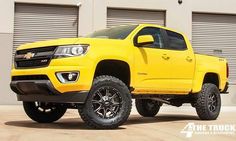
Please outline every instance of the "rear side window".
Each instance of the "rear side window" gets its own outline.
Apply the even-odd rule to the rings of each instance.
[[[187,48],[184,38],[181,34],[174,32],[166,30],[166,31],[168,38],[168,47],[169,49],[178,50],[186,50]]]

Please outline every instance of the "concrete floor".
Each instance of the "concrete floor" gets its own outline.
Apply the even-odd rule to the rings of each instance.
[[[39,124],[32,121],[25,115],[22,106],[0,106],[0,110],[1,114],[0,119],[0,140],[3,141],[65,141],[87,141],[85,140],[94,141],[127,141],[125,140],[134,141],[159,141],[157,140],[165,141],[169,140],[180,141],[184,140],[199,141],[212,140],[235,141],[236,137],[236,132],[231,135],[198,135],[194,134],[192,138],[186,138],[184,134],[180,133],[183,128],[190,122],[197,124],[204,124],[208,125],[213,124],[231,124],[236,125],[236,107],[223,107],[220,115],[217,121],[203,121],[199,120],[194,109],[192,107],[186,106],[180,107],[180,108],[168,106],[163,106],[160,111],[156,118],[144,118],[138,115],[134,107],[132,113],[127,122],[122,126],[118,129],[114,130],[94,130],[87,127],[80,118],[76,110],[71,110],[67,111],[66,115],[60,120],[54,123],[50,124]]]

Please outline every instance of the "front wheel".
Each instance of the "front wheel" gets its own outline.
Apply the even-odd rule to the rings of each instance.
[[[85,122],[85,123],[91,127],[95,128],[106,129],[116,128],[122,124],[126,121],[130,113],[132,104],[131,100],[131,96],[129,91],[126,85],[120,80],[119,79],[112,76],[102,75],[104,76],[99,76],[94,79],[93,85],[89,93],[89,95],[85,104],[82,108],[79,108],[79,112],[81,117]]]
[[[220,112],[221,106],[221,99],[219,90],[216,85],[209,83],[205,83],[202,87],[202,89],[200,93],[198,93],[196,97],[195,104],[194,104],[196,108],[197,113],[200,119],[205,120],[213,120],[217,119],[218,116]]]
[[[23,102],[23,106],[26,114],[33,120],[40,123],[50,123],[55,121],[61,118],[65,113],[67,109],[64,105],[53,103],[35,102]]]

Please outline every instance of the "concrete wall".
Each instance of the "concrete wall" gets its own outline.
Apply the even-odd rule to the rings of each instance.
[[[81,0],[81,6],[79,12],[79,35],[82,36],[87,35],[87,34],[99,29],[102,29],[106,27],[106,1],[102,0]]]
[[[133,9],[156,10],[162,10],[166,11],[166,26],[176,29],[183,32],[187,34],[191,41],[192,35],[192,12],[214,13],[231,14],[236,14],[236,8],[235,10],[236,1],[234,0],[183,0],[183,4],[179,5],[177,0],[145,0],[147,1],[139,0],[0,0],[0,41],[2,41],[1,46],[2,49],[0,57],[0,68],[1,66],[0,75],[0,104],[16,104],[16,99],[12,92],[11,92],[9,88],[10,78],[10,71],[12,59],[11,54],[12,54],[14,21],[14,1],[18,3],[48,4],[62,5],[66,5],[79,6],[79,31],[78,35],[81,36],[85,35],[95,30],[101,29],[106,27],[107,8],[116,8]],[[223,103],[226,105],[236,105],[236,85],[231,85],[230,90],[231,94],[222,96],[223,98]]]
[[[0,61],[0,101],[1,104],[14,104],[16,99],[10,90],[9,86],[10,80],[10,73],[12,58],[13,35],[14,15],[14,1],[12,0],[0,0],[0,39],[1,43],[0,48],[1,48]]]

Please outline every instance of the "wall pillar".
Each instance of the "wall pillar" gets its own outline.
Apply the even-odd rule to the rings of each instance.
[[[10,90],[10,85],[9,87],[10,81],[10,74],[12,58],[13,40],[13,35],[14,15],[14,0],[3,0],[1,1],[0,2],[0,24],[1,22],[0,31],[0,39],[1,43],[0,50],[1,48],[0,61],[0,104],[15,104],[16,102],[16,97],[14,93]]]

